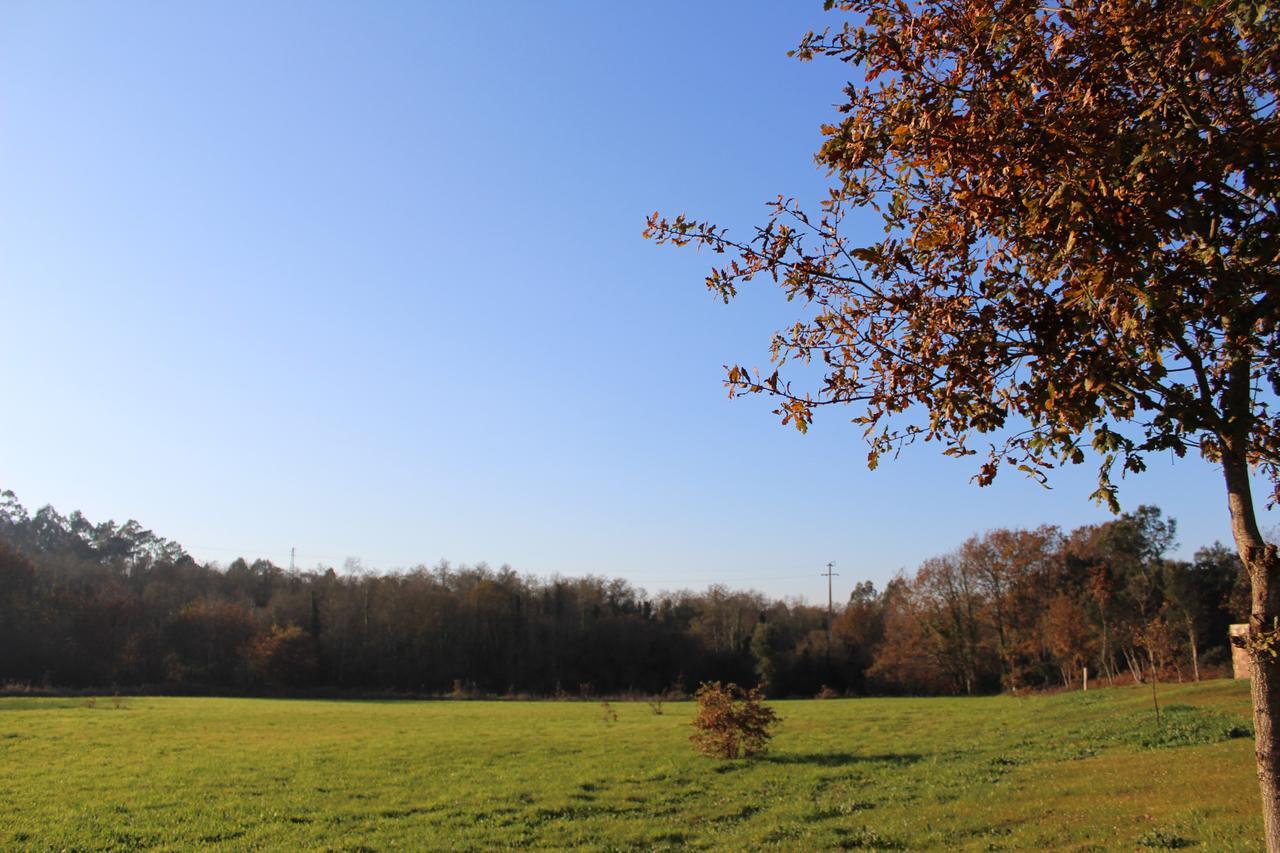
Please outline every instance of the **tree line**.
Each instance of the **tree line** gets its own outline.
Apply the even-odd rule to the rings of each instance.
[[[265,560],[199,563],[181,547],[134,522],[92,524],[79,511],[65,517],[49,506],[30,514],[9,491],[0,496],[0,681],[54,687],[188,690],[209,692],[295,690],[474,695],[573,695],[684,693],[707,680],[763,684],[771,695],[902,693],[955,694],[1076,684],[1085,665],[1103,679],[1193,678],[1228,661],[1227,626],[1248,610],[1247,583],[1235,553],[1219,545],[1201,549],[1191,561],[1167,559],[1177,529],[1151,506],[1066,533],[1055,527],[989,531],[877,589],[861,582],[829,623],[826,608],[721,586],[651,595],[618,577],[537,578],[504,567],[436,565],[383,573],[327,568],[292,572]]]

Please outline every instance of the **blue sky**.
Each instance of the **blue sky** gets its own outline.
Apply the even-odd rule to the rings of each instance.
[[[764,400],[727,401],[721,383],[723,362],[764,365],[769,333],[796,315],[763,281],[726,308],[701,286],[709,255],[659,249],[639,237],[648,211],[686,212],[746,227],[778,192],[812,199],[824,182],[811,157],[847,72],[834,63],[798,63],[784,56],[806,29],[828,23],[819,3],[347,3],[73,4],[41,1],[0,6],[0,393],[0,483],[28,504],[83,509],[92,520],[133,517],[207,560],[259,555],[309,566],[357,557],[373,568],[481,560],[533,573],[621,575],[650,590],[722,583],[823,600],[823,564],[836,561],[838,597],[859,579],[878,583],[988,527],[1087,524],[1110,516],[1087,501],[1093,469],[1063,471],[1051,492],[1008,472],[988,490],[968,484],[974,467],[921,446],[869,473],[861,441],[843,413],[827,412],[806,437],[778,425]],[[1154,459],[1149,473],[1122,484],[1124,506],[1156,502],[1179,521],[1183,551],[1230,536],[1220,475],[1202,462]]]

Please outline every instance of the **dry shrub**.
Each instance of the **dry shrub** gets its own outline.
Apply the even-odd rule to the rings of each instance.
[[[664,700],[661,698],[656,698],[647,702],[651,712],[655,715],[663,715],[664,711]]]
[[[689,737],[701,753],[709,757],[729,759],[762,755],[767,751],[767,744],[779,719],[773,709],[763,704],[763,695],[760,687],[745,690],[734,683],[709,682],[701,685],[694,696],[698,704],[698,712],[693,722],[695,733]]]
[[[835,690],[829,686],[824,684],[814,697],[817,699],[822,700],[839,698],[840,694]]]
[[[602,710],[602,719],[607,724],[616,723],[618,720],[618,714],[609,701],[604,701],[600,703]]]

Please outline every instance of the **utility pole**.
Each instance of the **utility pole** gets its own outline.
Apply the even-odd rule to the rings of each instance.
[[[819,576],[825,576],[828,580],[828,609],[827,632],[827,638],[828,658],[830,653],[831,638],[833,617],[833,607],[832,578],[839,575],[833,572],[834,563],[830,561],[827,565],[827,572]]]
[[[289,570],[292,574],[295,570],[295,557],[296,547],[291,547],[290,560]]]

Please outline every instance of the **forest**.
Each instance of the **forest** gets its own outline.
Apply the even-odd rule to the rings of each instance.
[[[771,696],[973,694],[1079,685],[1084,666],[1104,683],[1198,679],[1229,666],[1228,624],[1244,620],[1249,587],[1235,552],[1216,543],[1198,550],[1190,561],[1169,558],[1176,541],[1176,522],[1146,505],[1106,522],[1064,531],[1057,527],[989,530],[877,588],[869,581],[858,583],[828,625],[827,607],[719,586],[651,594],[617,577],[532,577],[505,567],[436,565],[388,572],[325,568],[294,572],[264,560],[200,563],[179,546],[134,522],[93,524],[78,511],[64,517],[49,505],[29,513],[11,491],[0,494],[0,683],[10,686],[252,694],[385,693],[468,696],[682,695],[709,679],[763,685]]]

